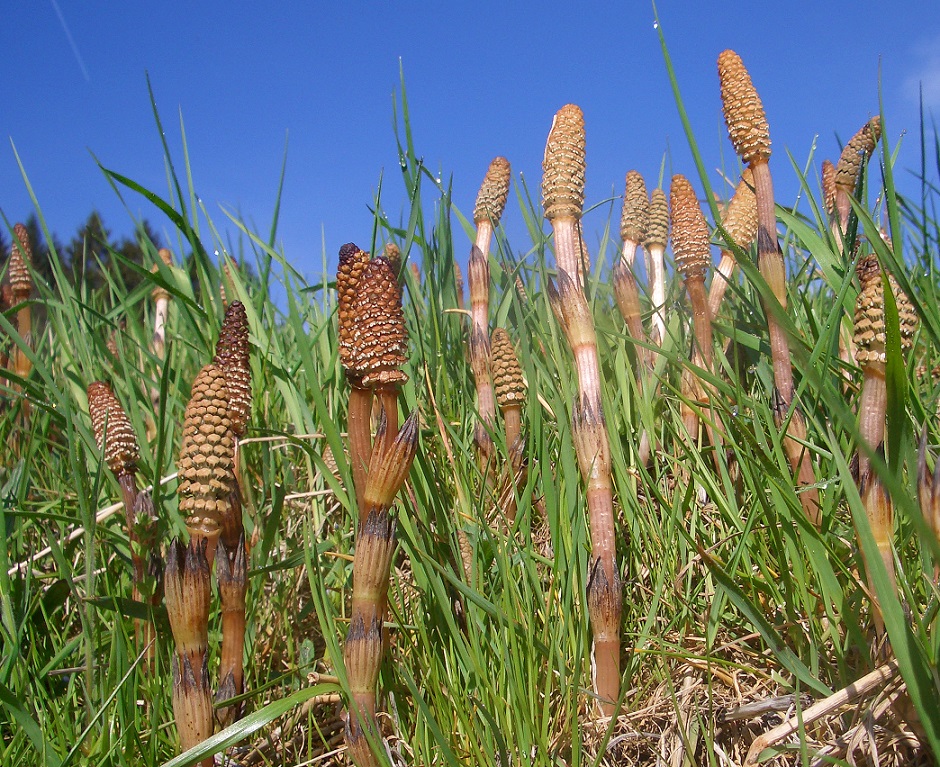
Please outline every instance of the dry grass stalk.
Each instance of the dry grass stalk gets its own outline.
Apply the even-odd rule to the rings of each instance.
[[[864,167],[874,151],[881,134],[880,116],[875,116],[868,121],[849,141],[844,147],[836,166],[833,182],[835,188],[834,211],[834,223],[838,224],[841,235],[845,235],[851,210],[850,197],[854,197]],[[851,253],[854,248],[854,242],[851,247],[846,247],[845,254]]]
[[[568,104],[556,114],[545,149],[542,191],[545,216],[553,226],[558,274],[557,290],[549,281],[548,287],[551,306],[572,350],[578,375],[579,395],[572,412],[572,434],[582,476],[586,486],[592,549],[587,590],[587,602],[593,637],[593,679],[601,714],[610,717],[616,712],[620,691],[620,622],[622,611],[622,586],[617,565],[613,513],[613,489],[610,471],[609,438],[603,412],[600,371],[594,324],[578,273],[583,253],[579,231],[584,196],[585,140],[583,116],[579,107]]]
[[[745,168],[740,181],[722,219],[722,226],[731,242],[743,250],[748,250],[756,238],[757,230],[757,210],[754,189],[753,175],[750,168]],[[712,318],[716,317],[719,311],[729,283],[732,281],[737,261],[733,251],[728,247],[722,248],[720,261],[710,287],[708,302]]]
[[[244,693],[244,640],[246,627],[247,557],[242,511],[239,465],[239,441],[246,429],[250,417],[252,397],[247,313],[242,302],[232,301],[226,310],[213,362],[225,375],[228,392],[228,414],[234,446],[233,465],[234,480],[228,509],[221,518],[216,571],[222,610],[222,644],[220,656],[219,683],[215,700],[222,701]],[[218,709],[217,716],[222,726],[226,726],[241,715],[241,707],[237,705]]]
[[[165,357],[166,335],[166,325],[169,307],[170,295],[164,287],[158,285],[153,288],[152,295],[155,305],[154,330],[151,343],[153,354],[161,359]],[[173,261],[171,250],[162,248],[157,252],[163,264],[168,268],[172,267]],[[151,270],[156,273],[158,269],[156,263]]]
[[[726,50],[717,59],[725,121],[736,152],[753,172],[757,208],[759,269],[780,308],[765,304],[776,389],[774,400],[775,418],[780,425],[789,419],[784,447],[798,483],[804,488],[800,494],[803,509],[810,521],[818,527],[821,523],[818,492],[815,488],[815,475],[809,454],[804,445],[807,431],[804,416],[793,404],[795,391],[788,337],[782,325],[776,318],[775,311],[785,310],[787,303],[785,266],[777,238],[772,179],[769,166],[770,150],[769,128],[760,98],[740,57],[734,51]]]
[[[504,479],[499,496],[499,507],[504,509],[506,518],[511,526],[516,516],[515,489],[520,486],[520,477],[524,483],[524,447],[521,431],[521,416],[526,397],[526,384],[511,340],[507,331],[502,328],[497,328],[493,332],[491,346],[491,365],[493,373],[496,399],[503,417],[507,444],[510,454],[510,459],[504,475]]]
[[[668,244],[669,228],[669,210],[667,196],[661,188],[653,189],[651,197],[647,230],[644,245],[647,255],[647,268],[650,293],[653,309],[651,339],[656,345],[662,345],[665,338],[666,322],[665,306],[666,302],[666,288],[664,254]]]
[[[165,578],[165,595],[167,610],[175,644],[173,663],[173,707],[182,750],[188,750],[213,735],[213,715],[208,673],[208,626],[210,591],[210,566],[206,558],[207,538],[192,536],[188,546],[176,539],[168,548]],[[215,762],[210,756],[201,762],[202,767],[211,767]]]

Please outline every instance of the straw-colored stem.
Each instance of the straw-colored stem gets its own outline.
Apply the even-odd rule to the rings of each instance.
[[[521,436],[521,406],[517,405],[502,408],[506,438],[506,442],[510,450]]]
[[[632,270],[621,261],[614,267],[613,282],[615,300],[631,337],[638,342],[634,347],[640,372],[652,369],[652,356],[649,350],[642,345],[648,341],[642,321],[642,310],[640,302],[639,291]],[[640,373],[645,376],[645,371]]]
[[[216,569],[222,613],[222,643],[220,656],[219,681],[215,700],[224,701],[244,693],[244,670],[243,665],[246,624],[247,556],[243,532],[232,548],[225,544],[224,535],[219,545],[216,561]],[[241,717],[241,703],[218,709],[217,716],[223,727]]]
[[[483,248],[475,245],[471,252],[469,267],[470,297],[471,301],[470,360],[476,387],[478,412],[480,421],[476,425],[474,435],[480,462],[485,465],[492,456],[493,446],[491,432],[495,422],[496,404],[490,368],[490,341],[488,325],[490,278],[488,258]],[[477,241],[482,242],[488,248],[491,224],[482,220],[478,225]]]
[[[384,412],[385,424],[385,430],[376,436],[376,443],[372,449],[376,451],[389,449],[399,430],[398,396],[399,392],[399,385],[377,386],[374,393],[380,408],[380,412]],[[378,444],[380,439],[385,440],[383,445]]]
[[[723,250],[715,273],[712,279],[708,297],[709,310],[712,318],[717,317],[729,284],[733,278],[736,265],[736,259],[730,251]]]
[[[779,425],[789,417],[789,425],[784,441],[784,448],[799,485],[804,486],[800,498],[805,514],[817,528],[821,523],[818,491],[813,487],[815,476],[809,454],[805,447],[806,424],[801,412],[793,407],[794,389],[789,342],[784,328],[777,319],[773,307],[765,304],[776,390],[775,416]],[[784,259],[777,240],[772,178],[767,161],[751,164],[757,201],[759,270],[775,297],[781,310],[785,310],[787,303]]]
[[[859,431],[861,438],[867,445],[871,451],[877,450],[884,440],[887,405],[887,391],[884,365],[880,363],[867,364],[863,369],[863,383],[858,407]],[[867,451],[858,449],[859,477],[867,476],[870,466],[870,458]]]
[[[583,276],[584,267],[582,261],[583,249],[580,236],[578,220],[572,217],[558,217],[551,221],[554,233],[555,251],[558,270],[566,272],[579,288],[583,288],[584,281]]]
[[[630,240],[625,240],[622,242],[621,259],[621,264],[631,269],[635,260],[638,243]]]
[[[371,420],[373,393],[371,389],[352,385],[349,390],[347,431],[350,460],[356,497],[361,519],[365,488],[372,451]]]
[[[32,317],[31,308],[28,302],[28,295],[18,295],[14,292],[14,300],[20,304],[17,313],[17,330],[27,347],[32,348],[32,337],[31,333],[32,323]],[[23,348],[18,345],[15,352],[15,369],[17,376],[24,379],[28,377],[32,368],[32,364]]]
[[[647,248],[647,265],[653,311],[650,337],[653,343],[661,346],[665,339],[666,327],[666,281],[665,276],[664,253],[665,248],[659,244],[649,244]]]

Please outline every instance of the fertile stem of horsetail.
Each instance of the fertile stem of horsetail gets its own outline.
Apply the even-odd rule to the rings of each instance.
[[[505,515],[510,525],[514,522],[516,513],[515,490],[524,479],[524,448],[521,432],[521,415],[526,396],[526,384],[511,340],[507,331],[502,328],[496,328],[493,333],[491,343],[491,366],[493,374],[496,399],[503,416],[507,446],[509,451],[509,461],[501,487],[500,507],[505,510]]]
[[[836,166],[834,182],[835,188],[835,221],[838,225],[842,236],[845,236],[851,209],[850,197],[854,196],[865,164],[873,153],[881,134],[880,116],[875,116],[868,121],[850,140],[844,147]],[[848,257],[854,249],[854,243],[848,244],[844,255]]]
[[[233,467],[234,479],[229,506],[221,521],[216,570],[222,609],[222,639],[217,700],[225,700],[242,694],[244,690],[244,640],[246,628],[247,556],[242,511],[239,459],[239,441],[246,429],[250,416],[252,395],[247,314],[241,301],[233,301],[227,306],[213,362],[225,375],[228,392],[229,421],[234,445]],[[219,708],[217,715],[222,726],[226,726],[240,716],[240,706]]]
[[[346,742],[353,761],[361,767],[381,764],[369,743],[368,732],[375,741],[380,738],[375,716],[377,708],[377,683],[384,647],[383,629],[387,607],[390,566],[395,546],[395,521],[391,511],[395,496],[407,477],[417,449],[418,435],[418,416],[414,413],[391,442],[383,438],[386,425],[384,414],[381,419],[367,481],[363,507],[365,511],[360,522],[353,567],[353,589],[349,628],[344,649],[344,659],[351,698],[346,720]]]
[[[886,368],[886,334],[883,277],[877,256],[870,254],[861,259],[856,268],[860,289],[856,302],[854,343],[856,347],[856,360],[862,371],[863,378],[858,408],[860,438],[868,445],[868,450],[858,449],[859,481],[869,473],[870,461],[869,453],[878,450],[884,439],[887,405]],[[907,296],[900,289],[893,277],[888,277],[899,315],[902,352],[911,348],[917,324],[917,315]]]
[[[118,481],[122,494],[133,569],[133,598],[139,601],[143,595],[150,601],[159,593],[162,566],[157,538],[156,521],[150,497],[137,491],[136,478],[139,448],[137,439],[126,413],[107,383],[96,381],[88,385],[87,393],[89,412],[96,441],[110,470]],[[148,663],[152,661],[154,651],[150,644],[153,637],[152,624],[135,621],[135,629],[147,651],[146,656]],[[153,580],[147,577],[154,574]]]
[[[785,266],[777,237],[772,178],[769,167],[770,149],[769,128],[760,98],[740,57],[734,51],[726,50],[717,59],[725,121],[735,150],[753,173],[757,206],[758,234],[758,265],[763,278],[772,292],[778,306],[774,306],[766,301],[764,306],[768,327],[776,390],[774,398],[775,417],[779,425],[789,418],[784,447],[797,481],[803,488],[800,497],[804,511],[811,522],[817,527],[821,524],[818,491],[814,488],[815,478],[810,456],[804,445],[807,431],[804,416],[793,404],[795,391],[788,337],[775,312],[785,311],[787,303]]]
[[[644,245],[647,255],[647,267],[650,296],[653,308],[651,339],[653,343],[661,346],[665,338],[666,318],[665,309],[666,297],[665,292],[666,288],[664,254],[668,244],[669,224],[669,212],[667,196],[661,188],[653,189],[650,201],[648,224]]]
[[[709,230],[692,186],[683,175],[675,175],[672,180],[670,194],[672,217],[672,240],[677,271],[682,274],[689,297],[692,310],[694,337],[692,360],[695,365],[709,371],[712,367],[712,336],[711,317],[705,287],[705,276],[711,261],[709,241]],[[704,391],[701,382],[691,370],[682,378],[684,393],[687,400],[697,400]],[[683,420],[693,443],[697,440],[699,418],[696,411],[684,402],[683,407]]]
[[[10,252],[8,271],[10,281],[13,305],[18,305],[16,319],[17,331],[27,348],[32,349],[32,324],[31,307],[28,302],[33,288],[33,281],[30,272],[32,253],[28,231],[22,223],[17,223],[14,227],[14,236]],[[26,351],[21,345],[17,345],[14,354],[14,371],[19,378],[24,379],[29,376],[32,366]],[[26,418],[29,413],[29,401],[23,398],[21,413]]]
[[[356,319],[353,313],[353,306],[359,282],[370,260],[370,254],[359,249],[354,243],[347,243],[340,248],[336,285],[338,300],[338,329],[340,362],[346,370],[350,388],[347,413],[347,428],[350,464],[352,469],[357,503],[361,503],[365,488],[372,448],[371,437],[371,413],[373,397],[372,390],[362,385],[357,376],[349,373],[349,358],[356,329]]]
[[[394,521],[390,513],[391,505],[410,468],[417,447],[417,415],[408,419],[400,432],[389,435],[388,430],[397,426],[397,387],[408,378],[399,367],[404,363],[407,339],[401,305],[402,294],[392,267],[384,256],[368,261],[347,298],[347,317],[341,316],[341,354],[350,384],[368,390],[378,386],[383,407],[361,494],[357,493],[359,517],[355,558],[351,619],[344,654],[352,698],[346,724],[346,739],[351,757],[359,765],[380,764],[369,743],[368,732],[379,738],[375,720],[377,678],[382,656],[383,641],[382,630],[385,614],[390,562],[394,548]],[[344,318],[349,322],[349,331],[343,336]]]
[[[880,557],[885,567],[892,588],[896,588],[896,576],[892,544],[893,534],[893,505],[881,480],[873,471],[867,470],[860,477],[860,494],[866,513],[873,537],[877,546]],[[873,584],[870,564],[865,561],[868,585],[874,609],[874,621],[877,634],[882,637],[884,633],[884,623],[879,602]]]
[[[612,274],[615,299],[632,338],[642,344],[648,340],[643,326],[639,292],[632,267],[638,245],[644,240],[648,224],[649,212],[649,202],[643,177],[636,171],[631,171],[627,174],[620,229],[622,244],[621,257],[614,267]],[[640,369],[651,366],[651,357],[649,351],[638,344],[635,348]]]
[[[230,519],[232,498],[235,491],[234,462],[234,437],[231,428],[228,381],[224,372],[214,364],[204,366],[193,383],[191,398],[186,408],[180,457],[177,463],[179,478],[179,508],[191,537],[197,542],[205,540],[205,557],[211,570],[224,519]]]
[[[592,546],[587,593],[587,601],[593,636],[593,658],[594,686],[602,714],[609,717],[615,714],[620,691],[620,621],[622,610],[622,587],[617,566],[613,514],[613,495],[609,451],[609,439],[603,411],[599,362],[594,324],[578,273],[582,252],[579,224],[583,206],[585,169],[585,136],[583,116],[579,107],[568,104],[556,114],[545,149],[542,191],[544,211],[554,230],[556,259],[558,268],[558,288],[548,285],[552,309],[568,340],[578,372],[579,394],[572,413],[572,433],[587,496]]]
[[[162,359],[165,355],[166,331],[166,326],[170,296],[166,289],[159,285],[153,288],[152,294],[155,304],[154,332],[152,339],[152,350],[154,355]],[[163,248],[157,252],[165,267],[171,267],[173,263],[171,250]],[[157,271],[158,267],[154,264],[153,271]]]
[[[488,257],[493,231],[498,224],[507,201],[511,171],[509,162],[504,157],[496,157],[490,164],[477,196],[474,212],[476,235],[469,262],[469,273],[471,308],[470,349],[470,360],[477,392],[477,408],[480,420],[475,429],[474,438],[482,461],[487,461],[492,453],[492,438],[491,433],[495,419],[496,406],[489,363],[489,306],[490,278]]]
[[[753,175],[750,168],[745,168],[741,178],[724,214],[721,222],[727,238],[728,247],[722,249],[719,264],[712,280],[708,298],[709,310],[713,319],[718,315],[726,290],[733,277],[737,260],[731,248],[731,243],[745,251],[749,249],[757,235],[757,209]]]
[[[344,362],[350,383],[355,380],[357,386],[373,391],[384,413],[386,428],[382,435],[376,434],[374,450],[379,449],[382,440],[391,441],[398,430],[398,394],[400,385],[407,380],[407,376],[400,368],[406,362],[407,338],[402,307],[402,291],[393,267],[384,256],[378,256],[368,262],[357,285],[350,307],[353,328],[347,342],[340,341]],[[365,512],[360,498],[360,512]]]
[[[644,179],[638,171],[632,170],[626,174],[624,199],[620,227],[620,233],[622,242],[621,261],[628,267],[632,267],[634,262],[637,248],[644,242],[648,227],[649,213],[649,200]]]
[[[208,675],[208,626],[210,591],[210,566],[206,558],[207,538],[192,536],[188,546],[178,539],[173,541],[168,549],[165,576],[165,597],[168,615],[175,644],[173,663],[173,707],[182,750],[186,751],[213,735],[213,714]],[[211,756],[201,762],[202,767],[212,767],[214,760]]]

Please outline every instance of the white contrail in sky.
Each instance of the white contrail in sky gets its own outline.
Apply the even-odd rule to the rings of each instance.
[[[50,0],[68,40],[74,55],[86,81],[90,83],[90,77],[84,62],[69,29],[62,13],[56,0]]]

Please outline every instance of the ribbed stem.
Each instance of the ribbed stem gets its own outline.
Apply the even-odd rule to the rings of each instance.
[[[878,362],[863,366],[863,383],[858,407],[859,429],[860,436],[872,451],[877,450],[884,440],[887,404],[887,391],[884,365]],[[867,476],[870,466],[870,458],[866,451],[858,449],[859,477]]]
[[[661,346],[665,338],[666,326],[666,287],[664,259],[664,246],[657,244],[651,244],[647,246],[648,262],[648,276],[651,292],[651,298],[653,309],[651,338],[652,342]]]
[[[642,321],[642,311],[637,284],[631,269],[621,262],[614,266],[613,277],[613,283],[615,299],[619,310],[624,320],[631,337],[642,344],[648,340]],[[652,366],[651,351],[637,343],[634,347],[640,371],[650,370]]]
[[[502,413],[504,422],[507,446],[511,449],[521,435],[521,406],[516,405],[506,407],[502,409]]]
[[[810,486],[816,482],[809,454],[802,442],[806,437],[806,422],[798,409],[790,413],[794,396],[794,389],[789,342],[784,328],[778,321],[772,307],[765,304],[777,397],[775,404],[775,414],[778,425],[790,417],[784,448],[799,484],[805,488],[800,494],[801,503],[808,518],[817,527],[821,524],[818,491]],[[782,309],[786,309],[787,302],[784,259],[777,240],[772,178],[768,162],[751,164],[757,201],[759,269]]]
[[[243,665],[246,625],[247,554],[243,532],[232,548],[226,545],[224,535],[220,542],[216,562],[216,570],[222,613],[222,643],[220,656],[219,681],[215,700],[222,701],[241,695],[244,691],[244,669]],[[241,703],[217,710],[217,716],[222,726],[227,726],[240,717],[242,712]]]
[[[399,430],[398,396],[399,392],[398,385],[376,387],[374,394],[379,404],[380,413],[384,412],[385,424],[385,430],[375,435],[376,443],[373,447],[374,451],[385,450],[389,449]],[[382,445],[378,444],[380,439],[384,441]]]
[[[638,243],[630,240],[624,240],[622,244],[621,258],[621,262],[626,268],[631,268],[635,260],[636,252]]]
[[[471,301],[470,362],[474,377],[477,395],[477,404],[480,420],[475,429],[475,441],[481,462],[487,463],[492,454],[492,438],[490,433],[495,422],[496,404],[490,368],[490,337],[488,323],[490,276],[487,252],[492,225],[486,221],[478,223],[477,244],[472,248],[469,266],[470,295]],[[480,246],[481,241],[485,248]]]
[[[371,426],[371,417],[373,394],[371,389],[351,385],[349,393],[347,432],[350,458],[357,502],[360,512],[360,522],[363,512],[363,501],[372,451]]]
[[[736,260],[731,252],[722,250],[718,266],[712,280],[708,296],[709,311],[712,318],[718,316],[727,288],[733,277],[736,264]]]
[[[566,272],[576,285],[583,289],[584,282],[583,275],[583,250],[579,230],[578,221],[572,217],[561,217],[553,219],[552,223],[554,235],[557,270]]]

